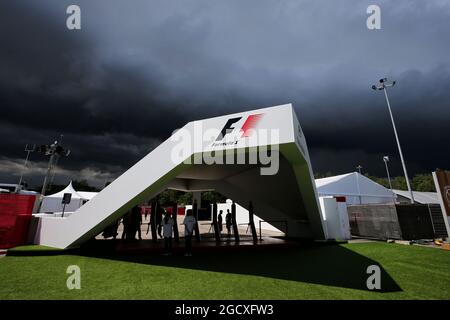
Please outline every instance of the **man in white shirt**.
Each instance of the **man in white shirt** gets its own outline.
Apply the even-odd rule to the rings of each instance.
[[[188,209],[186,213],[183,223],[185,227],[185,234],[186,252],[185,256],[190,256],[192,255],[191,251],[192,243],[192,237],[194,228],[196,221],[196,220],[193,215],[191,209]]]

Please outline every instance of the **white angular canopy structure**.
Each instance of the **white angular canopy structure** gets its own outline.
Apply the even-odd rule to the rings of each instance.
[[[35,239],[36,243],[59,248],[65,248],[77,246],[99,234],[106,227],[121,217],[134,206],[154,197],[167,188],[189,191],[215,190],[239,203],[243,207],[248,208],[249,200],[253,203],[255,214],[265,220],[286,220],[286,227],[283,231],[290,237],[324,239],[323,222],[319,207],[305,138],[292,106],[288,104],[279,106],[222,116],[188,123],[110,184],[91,200],[67,218],[40,217],[39,226]],[[263,165],[247,160],[261,155],[261,149],[272,148],[271,165]],[[247,157],[245,164],[236,164],[239,155]],[[211,155],[223,160],[211,163]],[[233,154],[234,164],[225,156]],[[279,164],[274,164],[275,156]],[[273,168],[279,169],[273,174]],[[224,152],[222,157],[217,156]]]

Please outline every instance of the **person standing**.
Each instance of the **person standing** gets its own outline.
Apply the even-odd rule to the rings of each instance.
[[[186,252],[185,256],[192,256],[191,250],[192,246],[192,238],[195,222],[196,224],[196,220],[194,217],[191,209],[190,209],[186,211],[186,216],[184,219],[183,223],[185,227],[185,238]]]
[[[106,228],[104,230],[102,234],[102,235],[105,239],[111,237],[113,237],[114,241],[116,238],[118,233],[117,232],[118,226],[120,221],[115,221],[115,222]]]
[[[139,206],[135,206],[132,210],[132,214],[133,230],[132,238],[135,239],[136,231],[138,234],[138,239],[141,240],[142,240],[141,232],[142,216],[141,209]]]
[[[222,217],[223,210],[220,210],[219,213],[218,220],[218,224],[219,234],[221,234],[223,229],[223,215]]]
[[[163,233],[165,244],[165,254],[167,255],[171,254],[172,248],[172,234],[174,221],[170,215],[171,214],[166,213],[164,218],[163,221]]]
[[[159,237],[162,238],[163,238],[162,231],[162,226],[163,214],[165,214],[165,211],[163,207],[159,205],[157,207],[156,214],[156,218],[157,232]]]
[[[129,236],[130,222],[130,212],[128,212],[123,216],[122,220],[123,228],[121,239],[124,240],[128,240]]]
[[[226,221],[226,225],[228,238],[232,237],[231,236],[232,221],[232,217],[231,213],[229,209],[227,209],[227,213],[225,219]]]

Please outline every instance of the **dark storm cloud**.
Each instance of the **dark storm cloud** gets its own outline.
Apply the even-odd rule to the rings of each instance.
[[[164,91],[150,76],[145,79],[140,68],[109,64],[96,56],[95,47],[89,38],[66,31],[64,23],[65,15],[60,19],[47,19],[39,7],[3,3],[1,10],[3,23],[10,28],[0,31],[2,38],[8,44],[0,53],[2,67],[0,71],[0,105],[2,105],[0,123],[2,158],[6,161],[24,156],[22,147],[27,143],[46,144],[60,137],[60,133],[64,133],[64,143],[71,148],[72,153],[69,159],[63,161],[64,167],[69,170],[85,168],[100,168],[116,175],[150,151],[162,139],[170,134],[166,125],[179,127],[186,121],[182,113],[174,112],[175,106],[164,105],[157,96]],[[37,155],[32,156],[37,163],[33,167],[40,171],[39,166],[43,166],[44,157]],[[1,175],[3,179],[11,179],[9,161]],[[65,13],[65,6],[61,4],[60,9]],[[157,78],[155,67],[153,75]]]
[[[386,74],[399,82],[389,93],[410,171],[421,172],[448,166],[450,138],[448,129],[450,88],[450,43],[446,40],[450,29],[450,6],[447,1],[378,1],[382,11],[382,30],[370,31],[366,28],[366,8],[372,1],[154,1],[97,1],[11,1],[0,4],[1,39],[0,60],[1,155],[5,170],[0,165],[0,178],[4,180],[11,175],[11,164],[23,155],[24,143],[47,143],[64,133],[64,142],[74,151],[62,164],[68,176],[83,168],[98,172],[98,182],[108,175],[115,176],[135,162],[187,121],[243,110],[292,102],[306,133],[315,171],[340,173],[353,170],[360,162],[370,173],[383,175],[382,155],[391,154],[394,173],[400,173],[396,147],[383,96],[369,89],[373,82]],[[82,31],[68,31],[65,27],[65,8],[72,3],[80,4],[82,12]],[[35,155],[36,167],[43,166],[43,158]]]

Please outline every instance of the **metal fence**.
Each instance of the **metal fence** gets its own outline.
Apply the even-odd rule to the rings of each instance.
[[[348,206],[348,212],[351,231],[351,235],[379,239],[399,239],[410,240],[423,239],[446,238],[447,234],[441,211],[439,206],[418,204],[372,204],[368,205],[354,205]]]
[[[348,206],[349,221],[352,235],[357,236],[381,239],[401,239],[402,237],[401,231],[395,207],[393,204],[386,204],[378,205],[372,204],[374,205],[354,205]]]

